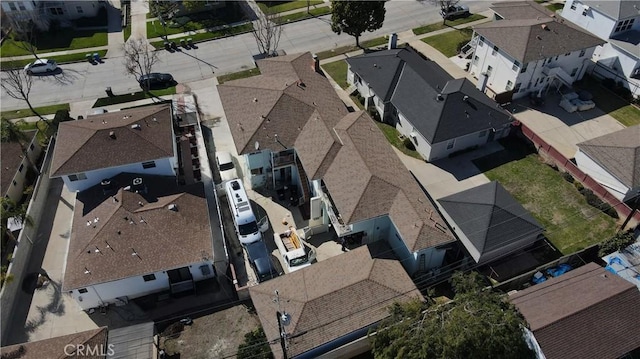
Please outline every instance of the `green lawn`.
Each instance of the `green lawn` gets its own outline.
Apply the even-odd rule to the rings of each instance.
[[[333,57],[339,55],[359,50],[362,48],[369,48],[381,46],[386,44],[389,39],[385,36],[380,37],[365,41],[361,41],[360,48],[354,45],[339,47],[331,50],[319,52],[316,54],[320,60]],[[354,41],[355,44],[355,38]]]
[[[478,14],[473,14],[468,17],[464,18],[460,18],[452,21],[447,21],[446,24],[442,24],[442,22],[440,22],[416,28],[412,30],[415,35],[419,35],[435,31],[449,28],[455,26],[487,18],[485,16]]]
[[[256,68],[249,69],[237,72],[219,76],[217,77],[219,84],[222,84],[228,81],[229,81],[255,76],[260,74],[260,70],[256,67]]]
[[[447,57],[451,57],[456,55],[460,47],[470,41],[472,34],[472,29],[465,28],[460,30],[456,30],[433,36],[422,39],[422,41],[432,46],[442,53]]]
[[[615,220],[588,204],[585,199],[572,184],[563,179],[561,174],[542,162],[538,154],[534,152],[521,141],[515,138],[507,140],[501,140],[505,150],[474,160],[474,164],[491,180],[497,180],[533,215],[546,230],[546,236],[560,252],[565,255],[572,253],[602,241],[613,236],[616,230]]]
[[[77,54],[72,54],[56,56],[48,56],[47,59],[53,59],[59,64],[69,63],[82,61],[86,61],[85,53],[75,53]],[[3,70],[14,68],[23,68],[25,65],[34,61],[33,57],[32,59],[21,60],[7,61],[0,62],[0,68]],[[102,58],[104,58],[108,50],[100,50],[95,52]]]
[[[108,43],[108,37],[106,32],[86,31],[74,31],[70,29],[62,29],[55,32],[40,34],[36,39],[37,49],[36,53],[42,53],[58,51],[78,49],[101,46],[106,46]],[[8,57],[15,56],[30,55],[30,53],[15,44],[20,42],[16,42],[12,39],[7,39],[0,48],[1,57]]]
[[[558,10],[559,10],[563,9],[564,5],[565,4],[559,3],[554,3],[544,6],[551,11],[554,12],[555,12]]]
[[[593,96],[593,100],[600,109],[613,117],[627,127],[640,124],[640,110],[600,84],[597,80],[586,75],[577,86],[590,92]]]
[[[392,126],[382,122],[374,121],[376,123],[387,139],[393,146],[397,148],[402,152],[407,155],[418,159],[423,160],[423,159],[417,151],[407,148],[399,137],[399,133],[396,128]]]
[[[349,85],[347,82],[347,76],[348,64],[343,60],[339,60],[333,62],[322,65],[323,70],[342,88],[345,89],[349,87]]]
[[[227,26],[244,20],[244,14],[238,2],[227,2],[225,6],[214,11],[202,11],[191,13],[185,16],[175,17],[171,20],[167,22],[164,28],[158,19],[147,22],[147,37],[151,39],[164,36],[165,34],[169,35],[192,32],[196,30],[200,30],[216,28],[222,26]]]
[[[329,14],[332,10],[328,7],[319,7],[321,8],[311,9],[309,13],[305,11],[281,16],[277,18],[275,22],[282,24],[303,20]]]
[[[2,111],[0,114],[1,117],[9,120],[28,117],[31,116],[36,116],[30,109],[26,108],[26,109],[15,110],[11,111]],[[61,104],[46,106],[39,107],[33,108],[41,115],[55,114],[59,110],[69,110],[70,108],[68,103]]]
[[[147,93],[143,91],[139,92],[131,93],[129,94],[117,95],[113,97],[106,97],[100,98],[94,103],[93,108],[111,105],[130,102],[144,99],[153,97]],[[176,93],[176,87],[174,86],[166,89],[156,90],[152,90],[153,95],[158,96],[172,95]]]
[[[306,8],[307,4],[307,0],[297,0],[293,1],[258,1],[257,3],[260,8],[264,13],[269,12],[274,13],[278,13],[302,8]],[[324,2],[321,0],[312,0],[308,2],[310,6],[322,4]]]
[[[209,32],[198,33],[170,40],[179,43],[181,39],[188,40],[190,37],[194,42],[198,42],[215,39],[238,34],[243,33],[249,32],[253,30],[253,26],[251,23],[247,23],[236,26]],[[156,41],[151,43],[151,45],[158,49],[164,48],[164,41]]]

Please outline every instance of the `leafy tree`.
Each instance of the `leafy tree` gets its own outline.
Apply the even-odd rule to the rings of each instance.
[[[239,345],[237,353],[237,358],[273,359],[273,355],[262,327],[260,327],[244,335],[244,342]]]
[[[632,232],[628,231],[629,232],[619,232],[613,237],[601,243],[599,249],[598,256],[602,257],[625,248],[634,242],[634,238]]]
[[[366,31],[374,31],[382,27],[384,20],[386,11],[384,5],[385,1],[359,1],[333,0],[331,6],[332,19],[331,30],[337,34],[345,33],[355,37],[356,41],[356,46],[360,47],[359,40],[362,33]]]
[[[377,334],[370,337],[372,341],[372,351],[376,359],[397,358],[444,358],[448,359],[465,358],[515,358],[534,358],[534,353],[528,346],[523,335],[523,328],[527,324],[516,309],[499,294],[489,290],[484,290],[481,276],[475,272],[468,275],[457,272],[452,278],[452,285],[456,293],[454,300],[440,306],[429,300],[424,303],[417,300],[404,304],[394,303],[390,309],[390,317],[379,326]]]

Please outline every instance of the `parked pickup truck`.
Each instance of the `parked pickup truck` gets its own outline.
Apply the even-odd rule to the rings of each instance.
[[[274,240],[283,258],[288,273],[292,272],[311,265],[316,256],[315,250],[307,245],[304,242],[294,227],[290,226],[288,230],[283,233],[274,233]]]

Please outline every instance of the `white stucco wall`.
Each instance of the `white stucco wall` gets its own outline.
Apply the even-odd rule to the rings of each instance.
[[[29,160],[23,157],[21,164],[16,170],[11,182],[3,195],[7,196],[16,203],[20,200],[23,194],[25,186],[26,175],[30,166],[29,159],[34,166],[38,166],[37,161],[42,152],[42,149],[35,136],[34,137],[26,150]],[[21,166],[23,170],[19,170]],[[30,148],[33,144],[33,149]]]
[[[149,175],[156,175],[175,176],[176,174],[173,168],[177,167],[177,162],[175,157],[168,157],[155,160],[156,167],[144,169],[141,162],[127,165],[100,169],[92,171],[84,172],[86,179],[74,181],[69,180],[69,175],[62,176],[62,178],[69,191],[82,191],[100,183],[104,179],[110,178],[124,172],[135,173]]]
[[[258,151],[244,155],[245,157],[246,169],[244,169],[245,177],[250,179],[251,188],[257,188],[265,185],[268,177],[268,173],[271,169],[271,152],[267,150]],[[261,174],[256,174],[261,171]]]
[[[567,0],[561,14],[562,17],[603,39],[608,39],[615,28],[616,20],[609,17],[598,11],[591,8],[583,15],[584,6],[580,1],[572,0]],[[571,9],[571,5],[575,5],[575,10]]]
[[[636,97],[640,96],[640,80],[631,78],[632,73],[635,69],[640,68],[640,49],[637,55],[631,54],[624,50],[610,43],[607,43],[602,46],[598,47],[592,58],[594,62],[602,61],[606,63],[606,59],[617,58],[620,64],[619,68],[610,69],[615,73],[626,76],[627,83],[625,85]],[[601,76],[614,78],[615,82],[621,81],[621,78],[615,78],[612,73],[595,65],[594,70]]]
[[[83,310],[86,310],[108,304],[115,304],[116,298],[125,297],[132,299],[153,293],[170,289],[168,271],[159,271],[154,273],[156,280],[144,281],[143,276],[130,277],[115,281],[97,284],[85,287],[88,293],[80,293],[78,288],[70,291],[71,296],[75,299]],[[204,277],[201,272],[200,266],[205,264],[212,268],[211,262],[203,262],[189,265],[192,276],[194,281],[199,281],[205,279],[214,277],[214,273],[211,269],[211,275]]]
[[[622,200],[630,188],[625,185],[603,168],[586,154],[579,149],[575,156],[575,158],[578,168],[590,176],[595,180],[601,184],[613,195],[620,200]]]

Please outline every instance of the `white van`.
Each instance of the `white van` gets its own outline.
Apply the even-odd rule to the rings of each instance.
[[[233,219],[236,232],[241,243],[244,245],[255,242],[260,241],[262,238],[256,218],[253,212],[247,195],[242,184],[241,180],[236,179],[227,182],[225,187],[230,208]]]

